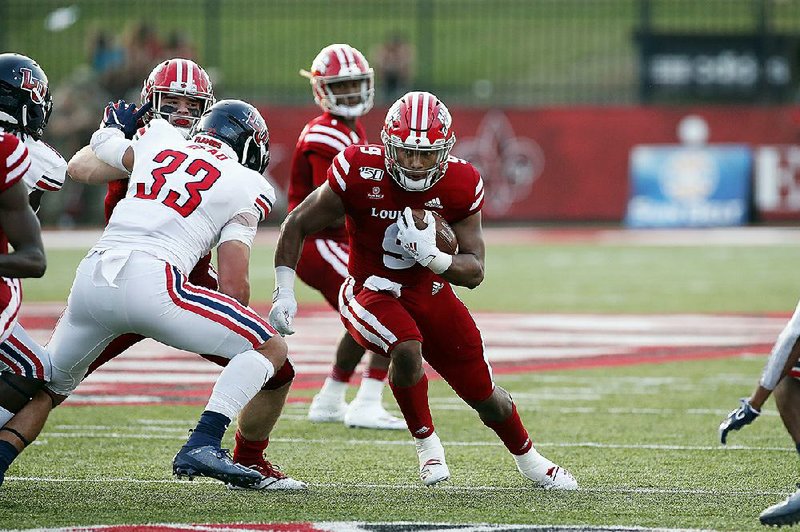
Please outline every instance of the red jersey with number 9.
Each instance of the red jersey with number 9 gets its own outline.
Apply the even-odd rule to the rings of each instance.
[[[428,269],[417,264],[414,259],[406,254],[397,241],[397,218],[405,207],[424,209],[436,212],[452,225],[480,211],[484,202],[483,182],[476,168],[464,160],[450,157],[445,175],[429,189],[422,191],[408,191],[399,186],[387,172],[383,145],[351,146],[335,157],[327,176],[328,184],[343,201],[346,215],[346,226],[350,241],[349,273],[359,283],[373,275],[385,278],[405,286],[429,281],[435,274]]]

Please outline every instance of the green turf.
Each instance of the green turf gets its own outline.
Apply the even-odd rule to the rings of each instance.
[[[758,530],[757,513],[795,489],[797,458],[771,404],[755,425],[731,436],[731,449],[716,444],[716,426],[722,417],[750,387],[764,360],[745,358],[723,361],[673,363],[575,372],[500,376],[497,381],[515,395],[522,416],[541,452],[572,470],[584,490],[575,494],[533,490],[515,471],[512,460],[493,436],[440,380],[431,384],[432,410],[447,451],[453,480],[440,488],[424,488],[416,478],[416,456],[407,434],[347,429],[339,425],[314,425],[302,419],[305,405],[290,405],[275,431],[268,454],[289,473],[312,484],[306,493],[232,493],[212,482],[170,483],[170,462],[200,407],[74,407],[55,410],[39,442],[15,463],[8,480],[1,490],[0,527],[23,527],[156,522],[251,522],[345,520],[624,525]],[[290,397],[310,396],[311,391],[293,392]],[[648,448],[644,445],[676,447],[672,449]]]
[[[542,453],[572,470],[584,490],[577,493],[552,493],[531,489],[515,471],[511,459],[494,437],[440,380],[431,384],[432,407],[438,432],[446,444],[453,480],[440,489],[424,489],[416,478],[416,457],[407,434],[348,429],[338,425],[313,425],[304,420],[307,403],[290,403],[274,434],[268,454],[291,474],[312,484],[308,493],[230,493],[213,482],[171,483],[170,462],[201,407],[77,407],[56,409],[40,440],[16,462],[0,494],[0,528],[149,522],[400,521],[565,524],[703,528],[737,531],[758,530],[757,513],[792,492],[797,476],[797,456],[771,402],[755,425],[731,436],[731,448],[718,447],[715,430],[719,422],[754,385],[764,363],[763,352],[740,358],[586,370],[497,376],[497,382],[513,393],[522,416]],[[470,308],[500,311],[568,312],[791,312],[798,292],[794,267],[800,258],[800,250],[790,246],[631,246],[572,243],[526,246],[490,245],[487,254],[487,278],[476,291],[461,291]],[[82,250],[52,250],[48,252],[50,268],[44,280],[26,281],[25,301],[63,301]],[[271,246],[258,246],[254,252],[251,276],[254,300],[266,302],[272,287]],[[309,399],[315,390],[294,390],[289,399]],[[300,302],[321,301],[307,289],[299,293]]]
[[[487,250],[485,282],[477,289],[459,291],[468,306],[476,310],[528,312],[784,312],[793,310],[800,293],[796,280],[796,266],[800,261],[800,249],[790,246],[737,246],[673,247],[585,244],[549,245],[530,246],[490,245]],[[75,269],[86,250],[48,250],[48,272],[43,279],[24,281],[25,301],[66,301]],[[259,246],[254,249],[251,265],[252,298],[254,302],[269,302],[273,286],[273,246]],[[298,284],[299,302],[322,302],[321,296]]]

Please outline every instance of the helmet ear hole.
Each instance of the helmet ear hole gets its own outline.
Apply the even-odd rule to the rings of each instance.
[[[248,103],[238,100],[221,100],[210,107],[200,118],[192,130],[192,136],[201,135],[219,140],[233,149],[239,162],[244,166],[260,173],[265,172],[269,159],[269,132],[265,121],[257,109]]]

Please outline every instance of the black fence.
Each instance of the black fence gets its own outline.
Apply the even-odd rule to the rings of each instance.
[[[795,35],[800,34],[800,0],[197,0],[3,0],[0,4],[0,49],[23,52],[39,60],[55,85],[96,75],[113,97],[135,87],[158,59],[177,55],[190,56],[209,69],[221,95],[235,95],[264,103],[291,104],[308,102],[308,82],[297,75],[299,68],[307,68],[318,50],[331,42],[347,42],[362,50],[375,67],[378,89],[384,102],[407,87],[431,90],[452,104],[517,106],[577,104],[629,104],[644,101],[677,101],[706,100],[785,101],[794,97],[798,66]],[[746,90],[717,91],[726,84],[748,84]]]

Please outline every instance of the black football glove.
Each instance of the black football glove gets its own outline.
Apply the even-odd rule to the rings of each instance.
[[[723,445],[726,443],[728,432],[734,430],[738,430],[751,423],[760,415],[760,411],[755,410],[750,404],[747,398],[740,399],[741,405],[736,409],[730,412],[726,418],[719,424],[720,440]]]
[[[104,111],[103,123],[104,127],[112,127],[120,129],[127,139],[132,139],[138,128],[139,121],[146,112],[152,107],[152,103],[148,101],[137,110],[136,104],[127,104],[123,99],[116,102],[109,102]]]

